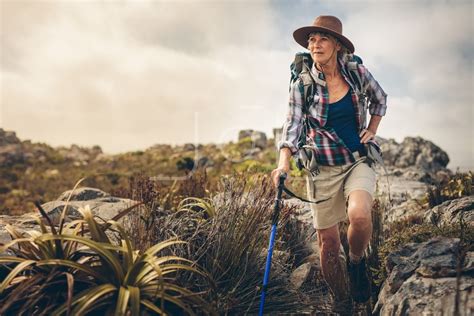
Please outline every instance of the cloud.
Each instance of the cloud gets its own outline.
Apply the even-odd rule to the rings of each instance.
[[[380,136],[397,138],[418,135],[430,139],[448,151],[455,165],[472,165],[473,147],[472,109],[473,93],[473,30],[471,2],[394,1],[312,1],[294,2],[248,1],[125,1],[99,2],[33,1],[27,2],[1,1],[1,29],[0,126],[17,131],[20,137],[57,145],[76,143],[82,145],[100,144],[107,153],[146,148],[156,143],[221,142],[236,138],[238,129],[251,128],[271,133],[272,128],[281,126],[285,117],[290,64],[295,52],[302,50],[290,37],[295,28],[310,23],[317,14],[336,14],[343,20],[345,34],[354,42],[357,52],[388,94],[389,107],[380,127]]]
[[[383,86],[388,94],[388,110],[380,129],[382,136],[398,138],[417,135],[430,139],[449,153],[452,161],[451,166],[472,167],[474,149],[471,139],[473,132],[472,122],[473,84],[473,44],[472,2],[418,2],[406,1],[369,4],[361,10],[354,10],[345,21],[345,27],[356,44],[356,52],[362,55],[365,63]]]
[[[271,89],[271,80],[259,80],[263,71],[269,74],[268,63],[275,59],[266,51],[265,46],[275,36],[271,21],[273,17],[265,2],[254,3],[182,2],[175,4],[167,2],[101,2],[55,2],[55,5],[35,6],[4,3],[2,13],[10,17],[2,22],[2,57],[2,82],[2,114],[0,123],[20,132],[20,136],[36,139],[41,138],[53,144],[76,143],[85,144],[100,143],[105,150],[114,152],[152,145],[157,142],[189,142],[194,125],[200,125],[199,142],[213,142],[224,126],[240,125],[236,117],[244,118],[240,106],[254,107],[265,102],[258,90],[263,87]],[[118,134],[122,140],[129,133],[133,143],[109,142]],[[15,30],[23,24],[24,28],[22,36],[15,36]],[[214,118],[209,125],[208,118]]]

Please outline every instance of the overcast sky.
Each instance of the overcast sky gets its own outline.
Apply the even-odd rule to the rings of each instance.
[[[235,140],[240,129],[264,130],[271,137],[273,128],[282,126],[287,108],[289,67],[295,53],[302,50],[293,40],[292,33],[298,27],[310,25],[316,16],[326,14],[338,16],[343,21],[345,35],[353,41],[357,53],[388,95],[388,108],[378,130],[379,136],[400,141],[407,136],[420,136],[432,141],[448,152],[451,159],[450,167],[474,168],[473,85],[473,1],[334,1],[67,1],[1,1],[1,28],[0,127],[15,131],[21,139],[44,142],[54,146],[76,144],[84,146],[100,145],[105,152],[112,153],[143,149],[158,143],[180,144],[185,142],[218,143]]]

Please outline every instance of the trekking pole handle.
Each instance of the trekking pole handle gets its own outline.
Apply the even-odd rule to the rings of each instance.
[[[280,172],[279,178],[279,182],[278,187],[279,191],[281,186],[281,189],[284,185],[284,182],[287,178],[287,173],[283,172],[281,174]]]
[[[275,198],[274,210],[272,218],[272,225],[276,225],[278,221],[280,211],[281,207],[281,200],[282,194],[284,187],[284,182],[287,178],[287,174],[283,172],[279,176],[279,181],[277,195],[276,200]]]

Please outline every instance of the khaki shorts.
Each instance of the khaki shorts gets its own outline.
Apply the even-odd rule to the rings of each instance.
[[[375,190],[376,178],[375,171],[365,161],[366,157],[361,157],[353,163],[340,166],[319,166],[320,174],[314,177],[307,175],[307,186],[308,196],[311,200],[316,201],[323,200],[330,197],[327,201],[317,204],[310,203],[313,215],[313,226],[317,229],[325,229],[347,219],[347,214],[346,207],[349,194],[355,190],[364,190],[373,196]]]

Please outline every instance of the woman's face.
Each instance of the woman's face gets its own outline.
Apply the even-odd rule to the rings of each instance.
[[[311,33],[308,38],[308,49],[310,52],[313,59],[316,63],[320,63],[325,64],[331,59],[337,59],[337,53],[341,47],[339,43],[331,36],[323,33]]]

